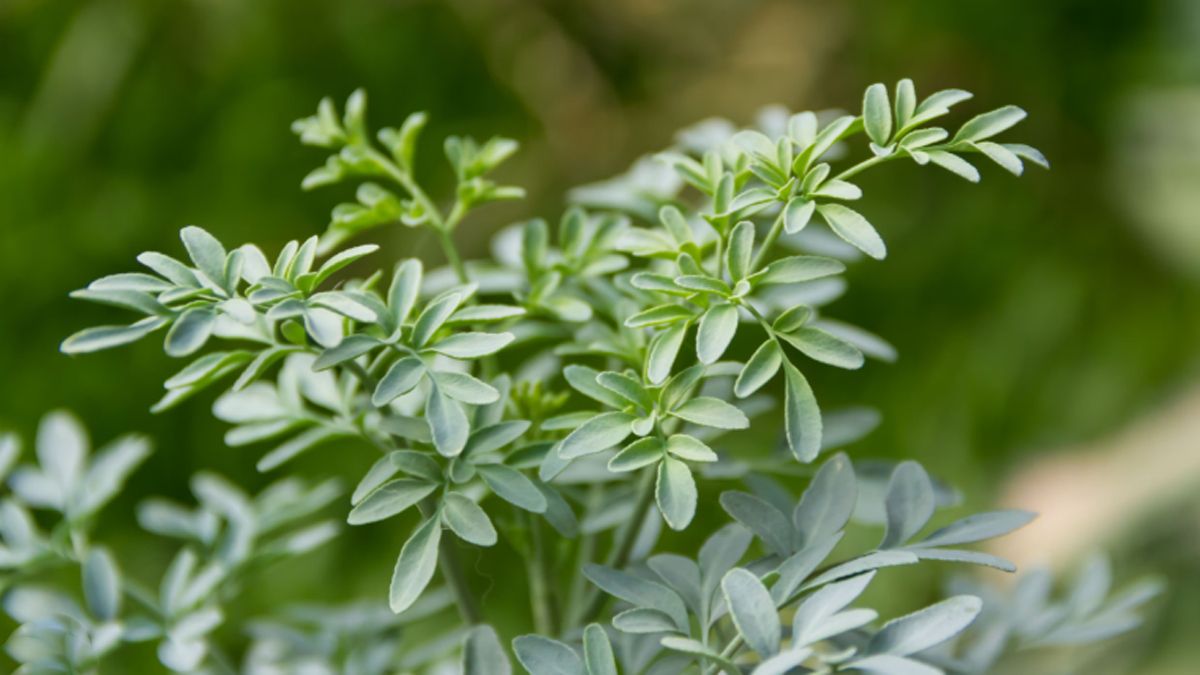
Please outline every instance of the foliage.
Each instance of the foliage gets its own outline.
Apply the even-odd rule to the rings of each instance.
[[[127,476],[149,455],[149,443],[138,436],[124,436],[101,448],[89,462],[87,436],[71,415],[57,411],[43,418],[35,445],[40,466],[19,465],[8,479],[13,494],[3,501],[0,556],[5,612],[21,624],[6,645],[23,673],[96,672],[103,658],[125,643],[155,642],[160,663],[176,672],[197,672],[200,665],[221,658],[208,638],[225,620],[222,604],[237,593],[255,571],[272,562],[311,551],[336,535],[337,527],[333,521],[310,522],[313,515],[331,502],[340,491],[332,481],[309,487],[296,477],[284,478],[252,498],[217,475],[198,473],[191,483],[199,505],[192,509],[163,500],[149,499],[139,507],[138,519],[143,528],[158,535],[181,540],[183,545],[163,574],[157,590],[125,576],[109,549],[91,540],[94,516],[120,489]],[[33,581],[66,570],[81,580],[83,603],[70,586],[44,585]],[[48,533],[40,530],[29,509],[51,510],[60,516]],[[19,446],[11,435],[3,440],[5,465],[15,460]]]
[[[337,206],[324,236],[290,242],[271,260],[253,243],[230,250],[198,226],[181,231],[188,261],[151,251],[137,258],[149,271],[102,277],[74,296],[143,314],[132,324],[84,329],[62,343],[71,354],[109,349],[163,330],[165,353],[193,359],[171,378],[154,410],[165,410],[208,388],[220,389],[213,414],[233,425],[225,437],[230,446],[272,442],[257,466],[267,472],[334,438],[357,438],[382,452],[352,492],[347,522],[357,527],[416,511],[419,521],[399,550],[388,598],[399,620],[440,611],[452,597],[465,629],[408,649],[391,639],[399,623],[373,620],[370,608],[304,613],[261,625],[249,660],[267,670],[304,662],[362,672],[434,662],[459,643],[466,673],[511,673],[507,655],[458,559],[460,546],[514,545],[527,561],[534,634],[512,641],[516,660],[532,674],[699,671],[925,673],[987,670],[1007,647],[1072,644],[1129,630],[1144,590],[1102,607],[1108,576],[1094,565],[1066,606],[1047,604],[1044,578],[976,644],[955,639],[984,611],[983,592],[963,593],[880,625],[875,610],[849,607],[884,568],[941,560],[1015,570],[1009,561],[961,546],[1000,536],[1028,522],[1029,513],[996,510],[962,518],[921,537],[938,508],[954,497],[916,462],[857,467],[842,453],[823,461],[798,503],[776,476],[805,475],[823,454],[863,436],[878,419],[869,410],[822,411],[805,374],[817,363],[857,370],[867,358],[894,359],[894,348],[870,332],[823,315],[849,260],[887,257],[884,241],[856,203],[864,193],[851,179],[868,168],[898,159],[939,167],[976,182],[981,174],[964,156],[980,155],[1019,176],[1026,162],[1047,165],[1035,148],[992,140],[1026,116],[1014,105],[977,115],[953,132],[930,125],[971,94],[949,89],[919,99],[911,81],[868,87],[859,115],[778,114],[751,130],[713,121],[681,133],[678,145],[611,181],[579,189],[554,234],[542,219],[519,224],[498,236],[494,261],[461,261],[452,234],[479,205],[521,195],[490,176],[517,148],[510,140],[449,138],[444,149],[457,182],[452,205],[444,212],[417,181],[415,147],[426,118],[419,113],[370,140],[362,92],[353,93],[340,117],[329,99],[293,127],[303,142],[334,151],[304,182],[305,189],[359,178],[356,203]],[[294,536],[304,545],[259,539],[279,524],[275,491],[252,500],[217,480],[198,477],[199,514],[159,504],[140,512],[148,530],[183,537],[218,557],[212,574],[181,608],[163,601],[157,613],[183,634],[162,627],[164,664],[185,671],[215,654],[202,638],[222,617],[214,601],[200,620],[187,615],[251,560],[302,550],[326,538],[328,527]],[[420,260],[402,260],[391,273],[346,279],[344,271],[377,247],[337,248],[350,238],[391,222],[430,230],[442,245],[449,268],[426,273]],[[752,489],[721,493],[720,506],[736,521],[711,535],[695,559],[654,551],[662,523],[682,531],[694,520],[704,483],[738,480]],[[781,388],[784,419],[778,453],[739,452],[728,441],[776,403]],[[111,557],[76,547],[89,597],[120,597]],[[884,525],[879,545],[847,556],[842,540],[850,523]],[[307,494],[295,486],[281,491],[302,501],[282,522],[302,519],[328,500],[324,485]],[[167,577],[186,587],[200,561],[192,552]],[[838,163],[864,135],[870,156],[853,163]],[[340,639],[366,643],[339,667]],[[579,573],[563,581],[548,572],[565,566]],[[230,346],[199,354],[215,337]],[[446,590],[427,590],[438,572]]]

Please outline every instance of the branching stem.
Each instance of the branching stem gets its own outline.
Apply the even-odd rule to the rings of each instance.
[[[621,568],[627,564],[644,522],[654,499],[655,469],[652,465],[646,469],[639,484],[633,513],[616,535],[614,546],[605,562],[608,567]],[[595,619],[603,608],[607,598],[597,587],[590,587],[576,625],[581,626]]]
[[[529,578],[531,598],[531,605],[535,625],[538,632],[543,635],[558,635],[559,613],[553,590],[552,572],[548,563],[549,550],[547,549],[541,522],[530,514],[526,514],[526,521],[529,529],[532,546],[532,554],[526,561]]]
[[[899,152],[892,152],[891,154],[878,156],[874,156],[845,169],[834,177],[834,180],[844,180],[857,174],[866,169],[901,156]]]
[[[787,211],[786,206],[780,210],[779,215],[775,220],[754,257],[750,269],[751,273],[758,270],[763,263],[771,248],[783,232],[785,225],[785,218]]]

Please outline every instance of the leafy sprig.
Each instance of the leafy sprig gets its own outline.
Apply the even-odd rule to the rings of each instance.
[[[361,183],[356,193],[357,203],[343,203],[334,208],[329,227],[322,239],[322,250],[327,251],[354,235],[377,226],[398,222],[411,227],[427,227],[437,233],[447,257],[462,281],[466,282],[466,273],[451,240],[452,233],[471,210],[487,202],[524,198],[524,190],[518,187],[499,185],[486,176],[517,151],[517,142],[496,136],[481,144],[469,137],[448,137],[444,145],[445,153],[457,180],[454,203],[445,214],[421,187],[415,174],[416,145],[428,118],[424,112],[412,113],[398,129],[388,127],[380,130],[376,137],[383,150],[371,140],[366,122],[366,93],[360,89],[350,95],[340,120],[334,102],[328,98],[321,100],[316,115],[295,121],[292,127],[303,143],[335,150],[324,165],[310,172],[301,184],[307,190],[361,176],[385,180],[408,195],[402,198],[390,189],[373,182]]]
[[[20,673],[97,672],[102,660],[126,643],[156,642],[160,663],[174,672],[197,672],[222,658],[209,639],[210,634],[226,620],[222,606],[258,570],[274,562],[311,551],[338,534],[332,521],[304,522],[331,502],[340,491],[334,480],[310,488],[297,478],[283,479],[253,498],[214,474],[196,474],[191,485],[200,505],[192,509],[159,499],[146,500],[139,509],[138,520],[151,533],[182,540],[184,544],[163,575],[157,594],[138,581],[124,576],[111,550],[91,540],[96,513],[119,492],[126,478],[149,454],[149,444],[139,436],[125,436],[105,446],[89,462],[87,437],[81,425],[68,413],[54,412],[42,418],[35,450],[41,466],[21,465],[8,477],[13,494],[0,506],[0,579],[5,590],[3,609],[20,624],[7,643],[8,654],[21,664]],[[63,567],[72,568],[81,581],[82,601],[68,588],[48,584]],[[55,511],[62,517],[48,534],[40,531],[29,509]],[[20,453],[14,436],[2,441],[4,464],[12,465]]]

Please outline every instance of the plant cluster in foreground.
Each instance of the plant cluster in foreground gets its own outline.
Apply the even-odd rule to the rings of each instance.
[[[340,116],[330,100],[293,126],[303,142],[330,150],[328,160],[304,179],[305,189],[353,180],[358,201],[336,206],[328,231],[268,255],[252,243],[229,249],[198,226],[181,231],[186,258],[148,251],[137,258],[147,270],[103,277],[73,295],[140,314],[133,324],[87,328],[62,343],[67,354],[97,351],[162,333],[167,355],[188,359],[153,410],[166,410],[205,390],[219,389],[213,414],[230,424],[227,445],[269,444],[258,469],[279,472],[296,456],[335,439],[356,439],[379,452],[349,496],[347,523],[357,527],[400,516],[414,524],[398,554],[385,607],[288,608],[246,627],[254,643],[239,665],[208,636],[226,619],[221,606],[263,564],[325,544],[337,529],[313,516],[336,496],[337,486],[289,477],[254,497],[207,473],[193,480],[197,509],[151,499],[137,514],[146,530],[185,542],[156,590],[121,575],[113,555],[90,539],[93,517],[148,451],[144,440],[122,439],[88,462],[82,432],[63,414],[47,417],[37,442],[38,465],[15,469],[0,520],[6,610],[22,624],[8,645],[25,672],[91,672],[122,643],[155,640],[162,664],[177,671],[381,673],[432,670],[457,661],[467,675],[508,674],[512,663],[459,556],[463,547],[493,547],[503,538],[527,563],[531,633],[511,640],[511,654],[532,675],[861,672],[894,675],[989,672],[1012,651],[1083,644],[1128,631],[1156,587],[1145,583],[1110,599],[1108,563],[1095,558],[1061,601],[1045,573],[1026,574],[1010,594],[960,581],[946,600],[886,621],[860,599],[895,566],[953,563],[1016,570],[1010,562],[970,546],[1023,526],[1033,515],[1011,510],[978,513],[928,526],[957,496],[917,463],[856,463],[838,449],[866,435],[879,419],[870,409],[822,410],[805,374],[817,363],[848,369],[896,356],[884,339],[829,316],[824,308],[843,291],[846,262],[887,256],[885,243],[860,207],[859,173],[889,161],[936,166],[975,182],[981,175],[968,158],[983,158],[1019,176],[1026,163],[1047,164],[1033,147],[993,140],[1026,116],[1011,105],[971,118],[954,132],[935,125],[970,93],[945,89],[921,99],[908,79],[892,89],[873,84],[856,115],[768,110],[752,130],[713,120],[681,132],[675,146],[610,181],[577,189],[557,228],[535,219],[499,233],[491,260],[462,260],[453,234],[478,207],[523,193],[495,182],[494,171],[517,147],[510,139],[447,138],[444,149],[458,183],[448,207],[422,189],[414,156],[424,114],[372,135],[365,121],[365,95],[356,91]],[[429,271],[415,258],[366,276],[346,277],[346,268],[376,251],[375,245],[341,246],[376,227],[395,223],[432,232],[443,247],[447,266]],[[694,557],[659,550],[659,531],[688,529],[697,511],[700,484],[727,487],[718,500],[731,522],[713,532]],[[453,608],[462,624],[439,639],[408,640],[403,625]],[[77,568],[84,601],[31,583],[47,569]],[[782,407],[778,448],[747,448],[742,430],[775,425]],[[856,548],[846,530],[882,525],[877,545]],[[57,511],[62,520],[43,534],[28,513],[30,508]],[[2,466],[13,464],[18,445],[6,439]],[[850,147],[862,138],[868,148],[860,160]]]

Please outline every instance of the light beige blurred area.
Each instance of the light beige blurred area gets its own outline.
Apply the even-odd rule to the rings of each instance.
[[[994,546],[997,553],[1024,566],[1045,564],[1057,569],[1065,569],[1091,550],[1107,546],[1119,546],[1123,538],[1131,537],[1148,520],[1167,510],[1177,514],[1181,521],[1179,547],[1200,558],[1200,386],[1195,386],[1101,441],[1063,448],[1028,462],[1009,479],[1000,499],[1001,505],[1035,511],[1040,515],[1032,524],[998,541]]]

